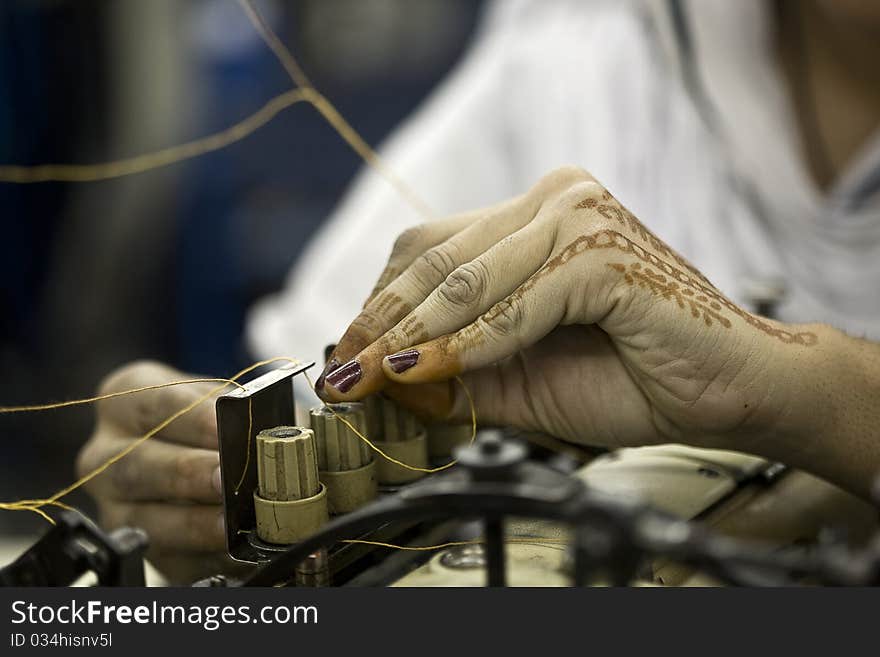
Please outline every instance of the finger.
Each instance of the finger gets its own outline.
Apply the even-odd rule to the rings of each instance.
[[[388,262],[363,307],[365,309],[374,305],[375,299],[423,253],[448,239],[478,219],[478,213],[468,212],[445,219],[419,225],[408,229],[399,235],[394,244]],[[325,367],[315,384],[316,389],[321,390],[325,375],[350,358],[351,354],[360,350],[346,344],[357,342],[357,332],[349,330],[340,342],[326,359]]]
[[[221,385],[203,382],[179,385],[134,393],[100,402],[99,411],[101,418],[114,424],[125,434],[143,435],[164,421],[173,414],[185,408]],[[216,416],[212,399],[208,399],[164,428],[158,435],[167,440],[189,445],[208,448],[217,446]],[[106,394],[161,384],[193,377],[157,362],[141,361],[125,367],[110,377],[101,388],[101,394]]]
[[[545,266],[512,294],[494,305],[471,324],[460,330],[415,346],[402,352],[385,357],[382,364],[385,375],[389,380],[401,383],[426,383],[446,380],[465,372],[482,368],[502,360],[535,343],[560,324],[564,316],[568,293],[564,277],[556,275],[556,271]]]
[[[458,229],[451,237],[422,251],[411,263],[368,303],[351,324],[339,342],[331,360],[325,369],[325,374],[337,369],[395,325],[419,304],[459,266],[474,259],[495,244],[533,219],[539,206],[539,199],[533,195],[524,195],[493,207],[451,219],[449,225]],[[320,394],[325,379],[321,377],[315,385]]]
[[[328,377],[325,386],[326,397],[334,402],[360,398],[384,387],[386,380],[382,367],[383,358],[416,343],[450,333],[470,324],[495,303],[513,293],[522,282],[528,279],[545,263],[552,252],[556,233],[554,225],[547,219],[556,215],[555,208],[543,209],[534,220],[507,237],[503,238],[473,260],[457,267],[411,312],[393,328],[361,352],[351,361]],[[405,366],[407,360],[393,360],[392,366]]]
[[[480,214],[474,212],[467,212],[447,218],[419,225],[406,230],[397,237],[386,265],[364,305],[365,307],[394,280],[404,272],[413,262],[420,255],[430,248],[448,239],[478,219]]]
[[[185,501],[215,503],[220,500],[219,484],[219,453],[215,450],[187,447],[154,439],[143,443],[124,458],[115,463],[95,479],[93,488],[100,490],[102,495],[112,499],[131,501]],[[91,471],[130,445],[132,440],[126,438],[106,437],[87,449],[82,458],[80,466],[86,472]]]
[[[104,523],[111,528],[126,526],[143,528],[149,536],[151,547],[158,549],[171,549],[195,551],[210,551],[223,549],[225,542],[222,509],[220,505],[178,505],[155,503],[133,503],[108,502],[102,510]]]

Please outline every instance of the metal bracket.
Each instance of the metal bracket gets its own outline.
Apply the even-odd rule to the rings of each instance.
[[[247,539],[255,525],[253,492],[257,484],[255,436],[259,431],[276,426],[295,424],[295,405],[292,383],[293,377],[304,372],[315,364],[310,362],[301,364],[289,363],[264,374],[233,391],[217,398],[216,409],[223,490],[223,500],[228,554],[235,560],[252,564],[264,561],[268,558]],[[252,431],[248,437],[249,423]]]

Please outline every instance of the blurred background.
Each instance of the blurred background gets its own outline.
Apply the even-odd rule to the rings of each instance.
[[[192,372],[223,376],[252,361],[242,344],[244,314],[253,300],[281,287],[284,275],[345,190],[361,162],[308,105],[290,108],[252,136],[220,152],[151,172],[105,182],[73,184],[0,185],[0,290],[0,405],[38,403],[90,396],[106,372],[136,358],[156,358]],[[139,154],[203,136],[239,121],[292,85],[234,0],[4,0],[0,5],[0,164],[91,163]],[[482,10],[479,0],[263,0],[257,4],[316,84],[370,144],[376,144],[418,103],[462,54]],[[90,432],[94,411],[82,408],[0,417],[0,500],[45,496],[73,479],[75,454]],[[0,512],[0,532],[31,532],[43,522],[31,514]],[[90,510],[86,496],[78,492],[71,502]]]

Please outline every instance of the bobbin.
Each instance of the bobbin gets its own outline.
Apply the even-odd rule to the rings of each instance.
[[[255,509],[257,535],[264,542],[276,544],[290,544],[300,541],[315,532],[329,520],[326,487],[319,481],[314,435],[310,429],[290,426],[280,426],[258,432],[256,441],[258,487],[253,493]]]
[[[326,487],[330,514],[348,513],[362,506],[376,497],[378,492],[376,470],[373,451],[345,422],[349,423],[362,434],[366,431],[365,405],[358,403],[343,403],[313,408],[310,412],[310,420],[316,443],[319,478]]]
[[[385,397],[377,395],[366,399],[367,425],[371,436],[381,436],[381,439],[373,440],[374,444],[388,456],[414,468],[428,468],[427,434],[413,414],[398,406]],[[410,469],[392,462],[380,455],[376,460],[377,477],[380,484],[395,485],[410,482],[423,477],[426,473],[421,471]]]
[[[441,459],[451,457],[455,448],[465,445],[471,440],[473,431],[471,424],[457,424],[431,423],[426,426],[428,449],[428,454],[431,459]]]

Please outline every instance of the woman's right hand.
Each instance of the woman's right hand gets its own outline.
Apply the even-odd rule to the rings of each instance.
[[[354,401],[382,389],[424,415],[462,420],[468,416],[468,401],[450,381],[459,375],[472,392],[478,418],[486,422],[540,430],[567,440],[614,447],[676,442],[753,452],[793,463],[838,480],[866,482],[869,468],[840,449],[829,458],[817,459],[804,446],[804,431],[820,434],[827,430],[827,394],[842,382],[831,377],[840,355],[835,332],[821,325],[792,325],[757,317],[730,301],[686,261],[652,233],[586,171],[570,168],[552,172],[526,193],[496,206],[426,224],[401,236],[373,295],[345,332],[316,388],[326,402]]]

